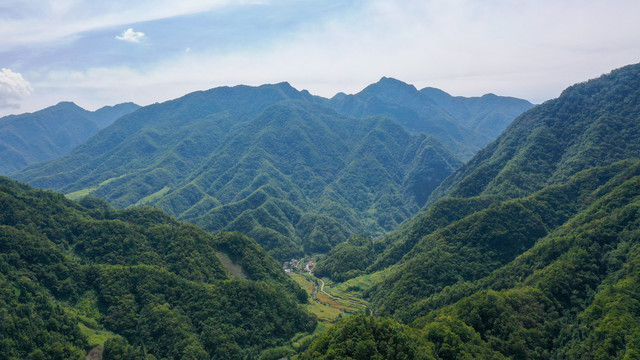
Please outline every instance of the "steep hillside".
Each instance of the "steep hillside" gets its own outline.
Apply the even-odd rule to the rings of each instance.
[[[0,164],[0,174],[8,174],[21,169],[30,164],[55,159],[70,152],[74,148],[102,129],[120,117],[136,110],[139,106],[132,103],[125,103],[108,107],[104,107],[94,112],[86,111],[73,103],[63,102],[56,105],[36,112],[10,116],[0,118],[0,156],[3,160]]]
[[[357,265],[352,269],[331,258],[323,262],[338,270],[337,275],[385,270],[375,276],[382,279],[366,290],[374,314],[391,317],[418,330],[427,337],[415,339],[415,345],[427,350],[425,358],[453,358],[476,357],[532,359],[564,358],[571,359],[624,359],[637,357],[640,352],[640,332],[638,267],[640,240],[640,153],[638,146],[640,64],[618,69],[600,78],[568,88],[560,98],[536,107],[520,117],[493,143],[447,180],[451,197],[442,197],[396,232],[372,243],[347,243],[329,254],[337,258],[348,252]],[[342,348],[350,343],[335,333],[327,333],[327,337],[316,340],[309,349],[331,344],[328,350]],[[371,330],[359,337],[370,340],[358,349],[375,349],[385,340]],[[355,287],[367,282],[350,281]],[[403,327],[391,322],[388,327]]]
[[[385,119],[356,119],[341,117],[327,109],[290,104],[283,104],[268,109],[244,130],[224,144],[201,169],[207,169],[185,187],[202,189],[206,195],[218,200],[223,204],[201,214],[195,212],[204,198],[193,198],[192,206],[179,215],[211,231],[234,230],[249,234],[269,250],[287,251],[275,256],[283,258],[304,252],[325,252],[351,234],[358,232],[377,234],[389,231],[416,212],[427,194],[449,173],[458,166],[458,162],[433,139],[422,136],[411,136],[395,123]],[[179,199],[183,199],[182,189],[178,189]],[[160,200],[157,205],[164,206],[164,200]],[[167,194],[167,199],[176,198],[171,194]]]
[[[550,234],[571,219],[581,216],[581,212],[598,202],[600,198],[614,192],[630,179],[640,176],[640,162],[628,161],[605,167],[592,169],[578,174],[562,185],[550,186],[525,198],[496,202],[485,209],[473,213],[444,227],[440,227],[417,240],[414,246],[396,264],[390,275],[371,292],[373,301],[380,314],[394,315],[408,322],[412,317],[405,312],[421,299],[431,296],[456,283],[474,281],[488,276],[494,271],[504,266],[529,249],[541,239]]]
[[[620,175],[620,184],[607,189],[593,204],[537,242],[534,246],[510,263],[482,279],[467,283],[458,283],[411,306],[411,317],[424,313],[413,325],[419,328],[448,316],[472,328],[493,349],[507,356],[521,358],[619,359],[636,357],[640,350],[638,304],[640,300],[640,288],[638,266],[640,242],[640,177],[635,162],[633,174],[625,170]]]
[[[595,166],[605,165],[628,157],[640,157],[640,65],[630,65],[593,80],[572,86],[564,91],[559,98],[547,102],[528,111],[516,119],[500,137],[481,151],[442,184],[431,196],[430,203],[443,196],[468,197],[484,194],[498,194],[509,197],[525,196],[550,184],[561,183],[577,172]]]
[[[104,198],[118,207],[147,204],[157,206],[177,217],[197,224],[208,231],[240,231],[252,237],[280,260],[307,253],[325,252],[351,235],[362,232],[377,235],[390,231],[419,210],[433,189],[461,164],[438,141],[423,134],[411,135],[395,122],[385,118],[357,119],[343,116],[320,104],[315,104],[316,99],[285,84],[257,88],[219,89],[207,94],[195,94],[179,100],[142,109],[122,119],[62,159],[27,169],[16,176],[39,186],[48,186],[77,196],[90,195]],[[281,101],[260,110],[256,97],[264,102]],[[215,106],[221,99],[234,102],[226,107]],[[175,110],[175,120],[167,117],[173,107],[186,110]],[[228,96],[230,90],[242,95]],[[300,99],[284,101],[287,97]],[[203,96],[213,99],[205,102]]]
[[[0,293],[0,310],[3,315],[0,354],[3,358],[84,358],[89,348],[100,344],[111,358],[145,358],[146,354],[161,358],[257,358],[263,349],[286,343],[296,332],[311,331],[316,321],[297,304],[306,299],[306,293],[284,274],[279,264],[251,240],[237,233],[224,233],[214,237],[190,224],[180,223],[159,210],[146,207],[128,210],[116,210],[97,198],[85,198],[79,204],[65,199],[63,195],[34,189],[5,178],[0,178]],[[232,264],[242,272],[234,274],[227,264]]]
[[[60,160],[29,166],[13,176],[34,185],[66,192],[72,199],[90,195],[104,198],[117,207],[155,205],[181,219],[195,223],[209,231],[236,230],[249,234],[279,259],[311,253],[327,251],[353,234],[362,233],[378,236],[390,231],[419,210],[439,183],[461,164],[447,149],[473,144],[468,155],[487,142],[488,138],[459,125],[462,120],[454,117],[416,89],[397,80],[385,78],[356,95],[328,100],[295,89],[286,83],[272,85],[224,87],[189,94],[179,99],[149,106],[124,117]],[[476,116],[490,108],[498,112],[507,105],[495,101],[469,110],[465,117]],[[398,120],[401,125],[381,117],[367,118],[378,113]],[[344,116],[340,112],[352,114],[359,118]],[[411,133],[425,131],[427,135]]]

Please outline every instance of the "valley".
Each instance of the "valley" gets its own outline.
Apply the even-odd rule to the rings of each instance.
[[[325,287],[325,280],[330,280],[316,277],[305,268],[308,263],[313,261],[308,258],[304,258],[296,262],[300,265],[293,268],[287,268],[287,274],[293,278],[307,293],[309,298],[307,307],[311,313],[317,316],[319,322],[328,325],[333,323],[342,317],[358,313],[368,313],[368,304],[356,294],[337,287],[334,285]]]
[[[355,94],[323,98],[284,83],[249,86],[220,87],[135,109],[122,115],[67,152],[43,162],[11,166],[11,176],[0,179],[0,358],[83,358],[89,355],[106,359],[319,359],[360,358],[455,359],[459,358],[530,359],[634,358],[640,349],[640,153],[640,63],[570,87],[557,98],[535,106],[523,100],[489,94],[473,98],[455,97],[435,88],[418,88],[386,76]],[[55,111],[69,110],[84,117],[66,119],[84,122],[92,113],[65,103]]]

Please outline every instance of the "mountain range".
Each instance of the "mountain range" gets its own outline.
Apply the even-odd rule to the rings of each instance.
[[[523,112],[486,146],[497,117],[506,110],[490,110],[494,95],[464,100],[430,88],[420,90],[386,77],[356,95],[339,94],[330,100],[316,97],[285,84],[213,89],[143,108],[122,117],[64,157],[32,166],[12,175],[37,186],[61,190],[78,201],[5,178],[0,179],[0,344],[0,358],[83,358],[92,345],[102,344],[104,359],[201,358],[277,358],[295,353],[296,359],[458,359],[462,358],[521,359],[632,359],[640,353],[640,63],[570,87],[557,98]],[[308,299],[274,259],[319,252],[316,274],[367,301],[366,314],[349,316],[324,331],[301,305]],[[463,164],[460,160],[476,146],[484,147]],[[240,230],[251,237],[219,230]],[[181,222],[166,212],[199,225]]]
[[[256,87],[224,87],[193,93],[169,102],[149,106],[123,117],[69,154],[57,160],[28,167],[12,176],[33,185],[63,191],[73,198],[88,195],[102,197],[119,208],[144,204],[156,206],[181,219],[192,222],[209,231],[240,231],[254,238],[273,255],[282,260],[304,254],[324,253],[353,234],[366,233],[378,236],[390,231],[417,212],[439,183],[462,164],[441,141],[445,141],[458,152],[457,144],[474,143],[474,151],[490,138],[457,124],[464,121],[471,124],[486,113],[501,114],[510,111],[512,116],[532,105],[526,101],[502,98],[474,108],[459,118],[451,115],[414,87],[394,79],[384,78],[355,95],[325,99],[295,89],[286,83]],[[348,99],[359,104],[377,103],[385,106],[356,112],[345,110]],[[414,113],[412,123],[392,121],[407,112]],[[460,98],[471,103],[485,100]]]
[[[570,87],[559,96],[522,114],[495,140],[450,176],[433,192],[425,209],[393,233],[360,250],[368,256],[344,258],[337,247],[316,265],[318,270],[341,281],[362,274],[378,273],[381,280],[361,290],[367,296],[376,315],[389,316],[422,332],[423,338],[417,342],[440,358],[458,358],[463,354],[485,358],[634,358],[640,349],[640,318],[637,313],[640,290],[638,265],[640,230],[640,65],[630,65],[593,80]],[[328,335],[310,348],[328,346],[341,347],[345,344]],[[355,243],[342,251],[358,250]],[[363,337],[377,335],[366,332]]]
[[[55,159],[68,153],[100,130],[108,126],[117,119],[138,109],[138,105],[131,103],[124,103],[113,106],[106,106],[92,112],[85,110],[71,102],[62,102],[54,106],[32,113],[6,116],[0,119],[0,157],[4,160],[0,164],[0,174],[8,174],[19,170],[31,164]]]

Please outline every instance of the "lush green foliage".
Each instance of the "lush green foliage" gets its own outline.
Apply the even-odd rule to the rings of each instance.
[[[325,106],[314,104],[318,100],[285,84],[252,88],[223,88],[189,95],[182,99],[141,109],[119,121],[63,159],[26,170],[17,177],[36,184],[82,195],[87,193],[105,198],[118,207],[144,203],[159,207],[183,220],[192,222],[209,231],[239,231],[255,239],[275,257],[282,260],[306,253],[325,252],[355,233],[381,234],[389,231],[418,211],[433,189],[461,163],[433,138],[422,135],[411,135],[395,122],[384,118],[358,119],[345,117]]]
[[[579,359],[633,358],[639,351],[638,335],[640,292],[638,277],[640,226],[640,160],[629,160],[580,172],[563,185],[550,186],[526,198],[495,202],[488,207],[423,236],[383,281],[369,291],[377,314],[391,314],[396,318],[411,323],[412,327],[425,333],[437,351],[432,356],[443,358],[461,358],[473,351],[481,357],[532,359],[562,358]],[[333,347],[340,348],[350,343],[345,339],[337,338]]]
[[[349,318],[338,323],[323,334],[320,338],[316,339],[304,353],[296,358],[300,360],[311,359],[357,359],[361,360],[378,359],[431,359],[432,350],[423,335],[408,327],[400,324],[390,319],[379,319],[360,315]]]
[[[400,261],[404,255],[410,251],[420,239],[438,229],[443,228],[450,224],[485,208],[500,199],[495,196],[480,196],[467,199],[459,199],[443,198],[434,204],[427,210],[419,213],[391,234],[377,240],[374,246],[378,253],[382,252],[368,269],[370,271],[376,271],[392,265]]]
[[[457,344],[487,351],[481,357],[532,359],[564,358],[571,359],[636,359],[640,352],[640,288],[638,284],[640,225],[640,172],[639,123],[640,65],[632,65],[598,79],[569,88],[559,99],[548,102],[524,114],[494,143],[475,157],[457,173],[449,178],[433,199],[448,191],[456,197],[442,198],[394,234],[376,242],[381,254],[369,271],[387,267],[384,279],[368,290],[374,313],[393,316],[420,331],[439,335],[439,339],[454,339],[437,356],[447,358],[465,358],[469,353]],[[446,331],[437,331],[443,322],[449,324]]]
[[[125,103],[110,107],[104,107],[93,112],[86,111],[73,103],[63,102],[54,106],[32,113],[8,116],[0,118],[0,156],[3,160],[0,164],[0,174],[8,174],[21,169],[30,164],[55,159],[66,154],[103,128],[107,126],[120,117],[136,110],[139,106],[132,103]]]
[[[357,276],[371,264],[375,258],[375,252],[372,238],[365,236],[355,236],[338,245],[329,252],[326,257],[317,262],[314,268],[315,275],[322,277],[326,276],[336,281],[342,281]]]
[[[103,158],[103,172],[81,165],[85,149],[58,162],[72,170],[36,178],[75,190],[87,189],[128,205],[142,201],[161,206],[212,231],[238,230],[256,237],[277,256],[331,250],[317,265],[316,273],[341,280],[384,268],[382,279],[366,291],[373,313],[387,318],[356,316],[341,321],[304,347],[298,358],[355,359],[561,358],[580,359],[636,358],[640,352],[640,144],[640,64],[567,89],[560,98],[530,110],[433,193],[431,174],[445,174],[455,161],[434,138],[410,134],[393,122],[384,118],[356,119],[345,117],[314,103],[323,102],[283,85],[255,90],[277,95],[257,105],[247,104],[241,115],[249,120],[230,123],[239,116],[214,100],[185,115],[182,105],[192,105],[214,93],[243,90],[226,89],[192,95],[145,110],[174,116],[150,120],[139,111],[85,150],[91,152],[102,146],[105,154],[125,142],[148,159],[126,151]],[[75,205],[50,192],[28,197],[30,189],[5,180],[1,217],[1,290],[8,295],[0,314],[11,318],[12,333],[0,339],[11,351],[8,356],[38,356],[36,349],[77,357],[87,346],[86,336],[74,329],[79,319],[96,328],[101,325],[117,334],[104,344],[108,357],[145,357],[145,352],[169,358],[274,357],[290,354],[292,348],[281,345],[296,332],[311,330],[315,321],[297,307],[304,296],[252,240],[236,233],[213,237],[149,208],[117,211],[90,197]],[[438,128],[462,129],[443,108],[457,101],[429,90],[416,94],[404,84],[386,78],[357,96],[339,95],[331,105],[355,114],[403,114],[410,123],[429,113],[449,119]],[[192,158],[162,150],[176,145],[168,134],[145,125],[148,120],[179,132],[199,128],[224,129],[230,134]],[[51,324],[37,311],[30,314],[39,327],[25,327],[44,347],[29,347],[13,334],[22,309],[38,297],[43,312],[63,309]],[[426,199],[425,194],[432,194],[424,212],[402,225],[396,233],[373,241],[368,237],[346,237],[356,232],[382,233],[409,217]],[[467,127],[487,125],[480,117],[468,119]],[[419,102],[428,95],[438,97],[427,106]],[[82,179],[77,183],[67,182],[72,175]],[[237,97],[224,98],[237,106]],[[391,84],[391,93],[379,90]]]
[[[632,157],[640,157],[640,110],[640,65],[630,65],[593,80],[572,86],[564,91],[559,98],[547,102],[519,116],[498,139],[479,152],[476,156],[440,185],[431,196],[430,203],[445,195],[456,197],[468,197],[484,194],[499,194],[503,196],[516,197],[526,196],[550,184],[563,182],[577,172],[591,167],[604,165]]]
[[[399,323],[392,319],[368,317],[359,315],[344,320],[338,323],[313,342],[297,359],[301,360],[308,359],[386,359],[390,360],[401,359],[409,360],[416,359],[470,359],[474,358],[491,359],[504,359],[505,357],[490,348],[471,327],[459,320],[448,316],[443,316],[430,323],[422,329],[416,329]]]
[[[179,222],[157,209],[143,208],[116,210],[100,199],[86,198],[78,204],[68,200],[63,195],[34,189],[5,178],[0,178],[0,274],[1,358],[83,358],[90,345],[86,331],[95,332],[105,329],[120,336],[113,336],[104,343],[105,358],[141,358],[150,355],[160,358],[236,358],[257,357],[264,349],[281,345],[298,332],[312,331],[316,320],[299,306],[300,299],[306,300],[306,293],[284,274],[279,264],[254,242],[241,234],[223,233],[214,237],[192,225]],[[241,268],[248,280],[233,278],[218,256],[224,256]]]
[[[504,98],[454,99],[464,104],[466,111],[453,115],[440,104],[411,86],[392,79],[384,79],[356,95],[328,100],[297,91],[286,83],[256,87],[226,87],[190,94],[176,100],[143,108],[117,122],[63,159],[29,168],[16,175],[18,179],[80,197],[88,194],[104,198],[118,207],[147,204],[157,206],[180,219],[195,223],[209,231],[240,231],[255,239],[275,257],[282,260],[303,254],[324,253],[354,234],[365,233],[376,236],[389,232],[417,212],[440,182],[461,164],[448,150],[469,156],[491,139],[466,128],[504,111],[511,118],[531,105],[527,102]],[[401,124],[382,119],[350,119],[333,111],[331,107],[343,113],[360,117],[385,115]],[[425,131],[429,135],[408,135],[407,131]]]
[[[440,292],[444,287],[463,281],[473,281],[487,276],[493,271],[507,264],[531,247],[539,240],[607,193],[613,191],[631,176],[640,175],[640,164],[636,161],[626,161],[606,167],[596,168],[578,174],[565,184],[548,187],[526,198],[497,202],[485,209],[474,213],[422,237],[402,259],[388,278],[372,290],[373,300],[383,314],[393,314],[409,322],[414,316],[403,311],[420,299]]]

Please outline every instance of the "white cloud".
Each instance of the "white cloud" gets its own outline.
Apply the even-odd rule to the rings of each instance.
[[[90,31],[191,14],[237,6],[251,5],[261,2],[249,0],[182,0],[178,2],[174,0],[142,0],[138,1],[120,0],[94,0],[90,1],[74,0],[61,1],[57,0],[9,0],[7,5],[0,4],[0,10],[8,10],[0,16],[0,33],[2,37],[0,41],[0,50],[13,48],[17,46],[30,46],[36,44],[45,44],[71,37],[80,33]]]
[[[143,39],[146,35],[142,32],[136,32],[131,28],[126,29],[121,35],[115,37],[116,39],[128,42],[139,43],[141,39]]]
[[[125,101],[133,101],[142,105],[178,97],[189,92],[224,85],[246,84],[251,85],[288,81],[294,86],[322,96],[331,96],[338,91],[354,93],[383,76],[392,76],[421,88],[427,86],[438,87],[454,95],[477,96],[490,92],[541,102],[559,95],[562,90],[574,83],[596,77],[615,68],[640,61],[640,26],[636,14],[640,13],[640,3],[636,0],[584,1],[572,0],[562,1],[542,0],[534,2],[451,0],[370,0],[320,22],[306,24],[301,30],[275,36],[258,47],[241,47],[228,51],[198,47],[197,51],[176,51],[138,69],[121,65],[106,66],[78,71],[29,71],[29,78],[38,91],[38,100],[34,95],[22,101],[22,107],[36,110],[63,100],[71,100],[88,109]],[[253,29],[248,23],[246,31],[261,31]]]
[[[15,101],[19,101],[22,98],[31,94],[33,89],[29,83],[24,79],[20,73],[13,72],[11,69],[6,68],[2,68],[0,72],[0,108],[18,108],[21,106]]]

